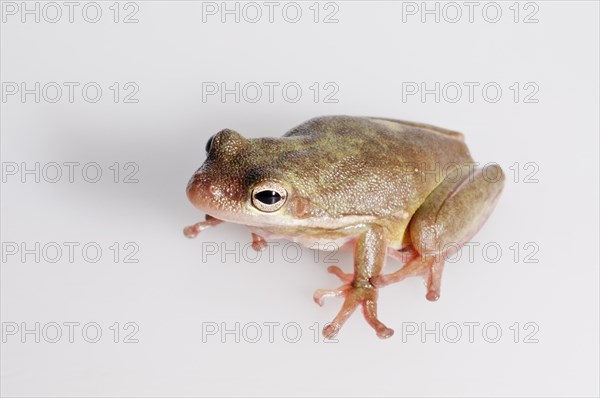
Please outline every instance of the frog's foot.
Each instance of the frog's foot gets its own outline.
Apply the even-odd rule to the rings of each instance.
[[[419,256],[411,260],[401,269],[393,273],[385,275],[381,275],[371,278],[371,283],[378,288],[386,286],[393,283],[399,282],[409,277],[416,276],[420,276],[424,277],[426,281],[427,291],[426,298],[430,301],[436,301],[440,298],[441,280],[444,263],[443,259],[438,259],[434,256],[423,257]]]
[[[368,287],[356,287],[351,284],[347,284],[337,289],[330,290],[320,289],[315,292],[314,299],[319,305],[323,305],[323,298],[328,297],[337,297],[342,296],[345,298],[343,306],[333,321],[326,326],[323,330],[324,337],[329,338],[334,338],[338,333],[343,325],[360,304],[366,320],[380,338],[387,338],[392,336],[394,332],[392,329],[386,327],[377,317],[377,289],[369,285]]]
[[[251,233],[252,237],[252,247],[256,252],[261,251],[267,248],[268,243],[267,242],[263,237],[254,233]]]
[[[208,228],[213,227],[223,222],[223,221],[211,216],[207,214],[205,217],[205,221],[196,223],[195,225],[185,227],[183,231],[184,235],[189,238],[194,238],[203,230]]]
[[[338,267],[336,266],[329,266],[327,269],[328,272],[336,276],[343,282],[349,284],[353,281],[354,276],[353,274],[345,273]]]

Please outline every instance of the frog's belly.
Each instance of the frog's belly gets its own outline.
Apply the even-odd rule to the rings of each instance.
[[[280,228],[268,229],[256,227],[249,227],[252,232],[266,239],[286,239],[300,244],[308,248],[332,251],[353,243],[359,235],[365,232],[370,227],[366,223],[333,230],[317,229],[293,230]],[[405,232],[410,219],[406,212],[402,212],[393,216],[378,220],[377,224],[383,226],[386,230],[387,245],[389,249],[398,250],[406,245]]]
[[[299,244],[308,248],[329,251],[335,251],[353,242],[359,234],[348,235],[344,236],[336,234],[327,233],[322,235],[318,234],[295,234],[276,232],[271,231],[254,227],[250,227],[250,231],[268,240],[273,239],[285,239]]]

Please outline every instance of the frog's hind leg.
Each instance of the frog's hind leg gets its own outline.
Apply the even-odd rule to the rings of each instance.
[[[376,276],[370,280],[374,286],[380,287],[400,281],[411,276],[422,276],[426,279],[428,300],[433,301],[437,300],[440,294],[441,280],[445,259],[454,253],[479,230],[493,209],[503,188],[504,174],[498,165],[487,165],[485,169],[478,169],[473,173],[468,173],[464,168],[460,179],[455,176],[448,176],[429,196],[417,211],[410,222],[408,229],[412,246],[418,255],[408,261],[402,269],[391,274]]]
[[[385,326],[377,317],[377,290],[369,281],[371,277],[379,274],[385,262],[386,254],[386,247],[385,232],[382,226],[372,226],[358,237],[354,244],[355,257],[353,274],[346,274],[337,267],[330,267],[329,271],[347,283],[336,289],[330,290],[320,289],[315,292],[314,299],[317,304],[322,305],[324,297],[344,297],[344,302],[341,309],[330,324],[323,329],[323,335],[328,338],[333,338],[356,309],[361,306],[366,320],[380,338],[387,338],[393,335],[393,330]]]

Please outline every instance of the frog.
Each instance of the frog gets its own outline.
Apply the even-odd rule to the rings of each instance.
[[[367,322],[381,339],[389,338],[395,332],[378,319],[378,289],[414,276],[422,276],[426,289],[426,299],[433,302],[440,298],[441,280],[445,262],[479,231],[495,207],[504,185],[504,173],[497,163],[480,164],[473,161],[462,133],[428,124],[386,118],[353,116],[321,116],[309,120],[293,128],[279,138],[246,138],[232,129],[223,129],[208,139],[205,147],[206,159],[188,182],[186,191],[189,201],[206,215],[204,220],[184,228],[184,235],[192,239],[205,229],[227,222],[246,225],[250,231],[254,250],[265,250],[270,239],[287,239],[308,247],[323,247],[350,248],[354,255],[353,272],[347,273],[335,264],[326,269],[342,281],[338,288],[316,290],[312,299],[322,307],[326,298],[342,297],[343,303],[335,318],[322,329],[325,338],[334,339],[355,310],[360,307]],[[383,270],[388,258],[399,261],[401,267],[385,274]]]

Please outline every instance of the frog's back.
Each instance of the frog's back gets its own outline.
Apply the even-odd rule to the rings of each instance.
[[[302,167],[286,158],[292,174],[295,168],[303,173],[297,179],[308,180],[307,175],[313,175],[310,180],[319,181],[311,193],[312,197],[318,196],[323,208],[336,210],[332,216],[353,214],[368,215],[389,215],[401,211],[413,212],[425,197],[441,182],[449,167],[473,161],[460,133],[428,125],[374,117],[326,116],[312,119],[289,131],[283,137],[303,142],[304,152]],[[311,162],[308,168],[308,158]]]
[[[464,141],[464,135],[458,132],[426,124],[391,119],[370,117],[334,116],[324,116],[311,119],[286,133],[283,137],[304,137],[313,141],[315,146],[349,156],[357,155],[357,151],[363,156],[372,152],[375,158],[385,157],[388,164],[397,161],[404,163],[410,162],[427,163],[430,159],[442,163],[466,161],[472,160]]]
[[[419,128],[418,129],[431,131],[442,135],[448,137],[464,142],[464,135],[459,132],[423,123],[385,118],[376,118],[370,117],[369,119],[374,122],[382,124],[392,129],[403,131],[407,127]]]

